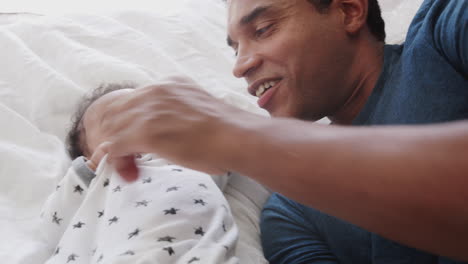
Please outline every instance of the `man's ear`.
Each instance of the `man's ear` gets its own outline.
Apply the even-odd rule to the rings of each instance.
[[[367,21],[368,11],[368,0],[338,0],[337,3],[339,5],[338,7],[342,13],[343,17],[343,22],[344,28],[349,34],[354,35],[358,34],[362,28],[366,25]]]

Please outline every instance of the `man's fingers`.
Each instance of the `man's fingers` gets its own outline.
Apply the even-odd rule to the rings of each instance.
[[[96,148],[91,157],[87,162],[88,167],[94,171],[95,171],[97,167],[101,161],[103,157],[107,154],[108,150],[108,146],[110,145],[110,142],[103,142]]]
[[[109,160],[111,164],[116,170],[126,181],[130,182],[134,181],[138,179],[138,169],[136,165],[135,159],[133,155],[128,156],[118,157],[113,157]]]
[[[96,171],[97,167],[97,165],[92,161],[94,160],[86,160],[86,164],[90,170],[91,169],[94,173]]]

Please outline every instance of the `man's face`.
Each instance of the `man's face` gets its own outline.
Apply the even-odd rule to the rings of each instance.
[[[247,79],[249,93],[259,97],[258,104],[273,116],[282,117],[293,117],[310,120],[316,120],[337,110],[344,103],[346,96],[344,81],[351,63],[350,57],[351,51],[347,46],[348,38],[342,25],[343,16],[333,2],[326,14],[319,13],[313,5],[306,0],[230,0],[228,18],[228,44],[237,52],[237,61],[233,71],[234,76]]]

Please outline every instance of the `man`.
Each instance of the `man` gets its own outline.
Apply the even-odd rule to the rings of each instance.
[[[115,166],[128,180],[137,176],[131,153],[156,152],[180,164],[209,172],[236,171],[256,179],[282,194],[273,196],[265,208],[262,228],[265,253],[272,263],[454,263],[439,256],[468,261],[468,208],[466,204],[468,197],[468,121],[446,122],[468,119],[468,2],[461,0],[425,0],[411,26],[404,46],[384,46],[384,33],[376,0],[229,0],[228,41],[238,55],[234,75],[247,79],[249,92],[259,97],[258,105],[269,111],[274,118],[268,119],[254,115],[224,104],[198,89],[188,80],[177,78],[167,83],[144,88],[126,99],[111,104],[101,126],[111,142],[109,153]],[[335,126],[321,126],[311,122],[327,115]],[[376,127],[339,126],[350,125],[395,125]]]

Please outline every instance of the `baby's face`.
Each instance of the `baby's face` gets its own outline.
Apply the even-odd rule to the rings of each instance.
[[[99,98],[91,104],[85,112],[83,116],[83,125],[82,136],[84,136],[85,146],[82,146],[84,154],[87,158],[90,158],[97,146],[98,146],[105,141],[103,133],[101,133],[101,129],[102,117],[106,109],[106,106],[113,102],[115,100],[119,98],[124,97],[135,89],[119,89],[106,94]]]

